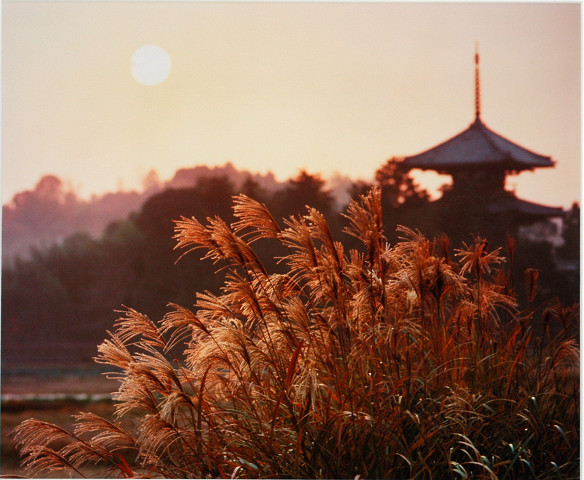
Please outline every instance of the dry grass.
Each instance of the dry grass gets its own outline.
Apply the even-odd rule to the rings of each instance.
[[[29,474],[62,468],[80,477],[87,465],[98,464],[121,476],[171,477],[336,478],[573,478],[579,474],[579,384],[573,373],[579,358],[578,344],[569,334],[578,318],[578,308],[549,305],[543,314],[543,336],[534,337],[535,308],[519,311],[500,250],[489,251],[486,241],[479,239],[452,254],[445,238],[430,241],[418,233],[402,227],[403,240],[391,247],[383,235],[379,190],[375,189],[351,204],[346,213],[348,233],[362,241],[363,249],[345,252],[343,245],[333,239],[323,215],[310,207],[304,216],[288,218],[281,229],[264,206],[245,196],[236,196],[234,210],[237,220],[231,227],[218,218],[207,219],[206,226],[193,218],[176,221],[177,247],[187,252],[200,249],[227,274],[221,294],[199,293],[193,311],[174,304],[159,325],[132,309],[125,309],[109,339],[100,344],[97,362],[110,365],[121,386],[115,394],[117,420],[111,423],[92,414],[79,414],[71,431],[29,418],[14,431]],[[259,238],[279,242],[289,251],[281,260],[287,267],[287,274],[268,274],[252,247]],[[528,282],[535,297],[537,277],[532,271]],[[558,325],[562,331],[551,336],[549,327]],[[52,448],[53,442],[67,441],[62,448]]]

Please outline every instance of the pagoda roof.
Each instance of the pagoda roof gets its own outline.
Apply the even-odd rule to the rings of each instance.
[[[441,172],[447,172],[461,168],[476,167],[499,167],[509,171],[529,170],[541,167],[553,167],[555,162],[550,157],[535,153],[511,141],[489,129],[477,116],[476,120],[464,131],[436,146],[416,155],[405,157],[403,165],[407,168],[431,169]]]
[[[526,217],[530,217],[534,219],[544,217],[557,217],[561,216],[565,213],[561,207],[552,207],[539,204],[520,199],[511,194],[498,196],[490,200],[486,207],[490,214],[497,214],[514,213]]]

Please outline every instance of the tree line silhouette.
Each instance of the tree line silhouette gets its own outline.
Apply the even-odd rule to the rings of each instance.
[[[210,261],[201,261],[195,254],[179,259],[180,253],[174,250],[173,220],[194,216],[202,221],[209,217],[219,216],[228,223],[233,222],[232,196],[242,193],[266,204],[277,220],[304,213],[307,204],[325,214],[335,237],[351,248],[358,248],[358,242],[342,232],[344,205],[339,206],[319,175],[303,171],[287,182],[279,184],[269,177],[259,177],[241,172],[234,178],[231,165],[226,171],[201,170],[198,174],[185,170],[175,176],[176,183],[163,185],[152,181],[149,195],[136,193],[125,198],[139,203],[131,212],[118,210],[118,218],[107,217],[108,224],[98,236],[92,230],[68,234],[60,243],[32,248],[29,258],[20,256],[5,264],[2,271],[2,364],[6,367],[42,361],[46,364],[90,362],[95,350],[118,315],[115,311],[125,305],[136,309],[156,321],[165,314],[169,302],[190,307],[195,301],[195,292],[208,290],[216,293],[225,280]],[[390,159],[376,171],[374,182],[382,187],[383,220],[390,244],[398,239],[397,225],[404,225],[430,236],[448,234],[455,248],[476,233],[485,238],[504,238],[504,225],[482,225],[480,231],[473,231],[465,221],[466,216],[460,212],[435,210],[427,191],[417,185],[398,159]],[[557,269],[551,246],[543,240],[538,242],[516,239],[513,270],[519,292],[525,268],[538,268],[542,296],[559,296],[567,303],[578,299],[579,281],[577,274],[567,274]],[[29,192],[15,198],[13,204],[38,215],[29,217],[30,228],[44,235],[64,212],[54,206],[73,206],[79,204],[74,197],[66,198],[62,182],[56,177],[45,177],[37,186],[33,195]],[[579,212],[576,205],[566,216],[562,257],[579,259]],[[259,241],[257,251],[266,267],[277,272],[281,265],[277,260],[286,254],[270,244],[264,245]],[[368,190],[371,184],[357,180],[350,187],[349,196],[354,197]],[[4,223],[13,221],[12,217],[5,218]],[[469,206],[461,205],[462,212]]]
[[[111,192],[101,195],[94,195],[88,200],[81,199],[71,185],[54,175],[45,175],[37,183],[33,189],[19,192],[6,204],[2,206],[3,224],[3,239],[2,259],[5,264],[10,263],[16,255],[25,258],[29,256],[32,248],[46,248],[63,241],[67,236],[81,232],[89,233],[93,236],[99,236],[109,223],[122,219],[138,209],[152,195],[169,188],[177,188],[192,187],[201,178],[213,176],[228,176],[236,188],[240,188],[247,179],[251,178],[264,188],[273,191],[279,186],[272,173],[261,175],[237,170],[230,162],[225,165],[216,167],[200,166],[178,169],[170,180],[161,182],[156,171],[152,170],[143,178],[141,190]]]

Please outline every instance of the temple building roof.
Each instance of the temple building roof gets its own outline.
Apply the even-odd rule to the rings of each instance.
[[[421,153],[404,158],[404,166],[410,168],[431,169],[441,172],[446,172],[465,167],[500,167],[508,171],[519,171],[542,167],[554,167],[554,161],[548,156],[538,154],[516,144],[488,128],[480,119],[476,119],[467,129],[442,143]]]
[[[520,199],[512,195],[502,195],[490,200],[487,209],[491,214],[499,214],[512,211],[525,217],[531,217],[535,218],[542,217],[549,217],[562,216],[564,212],[561,207],[552,207],[539,204]]]
[[[555,165],[550,157],[535,153],[513,142],[489,129],[482,121],[480,117],[481,111],[480,88],[479,55],[477,43],[475,58],[475,120],[467,129],[442,143],[421,153],[404,158],[404,166],[408,168],[432,169],[444,173],[449,173],[454,170],[469,168],[484,167],[489,169],[494,167],[500,170],[515,172],[542,167],[551,167]]]

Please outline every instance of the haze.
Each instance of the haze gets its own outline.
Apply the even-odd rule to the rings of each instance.
[[[522,146],[557,160],[557,167],[511,177],[519,197],[549,205],[567,207],[580,196],[580,4],[528,4],[516,3],[322,3],[4,2],[3,7],[3,204],[18,191],[32,188],[43,174],[53,173],[70,182],[81,196],[138,187],[149,169],[156,169],[162,179],[170,178],[176,169],[200,164],[219,165],[231,161],[236,167],[262,173],[272,170],[281,181],[304,169],[328,177],[336,172],[357,179],[372,180],[375,170],[389,157],[416,154],[460,132],[474,120],[474,49],[478,40],[481,58],[482,119],[490,128]],[[172,59],[172,75],[158,86],[144,86],[132,78],[130,57],[142,45],[160,45]]]

